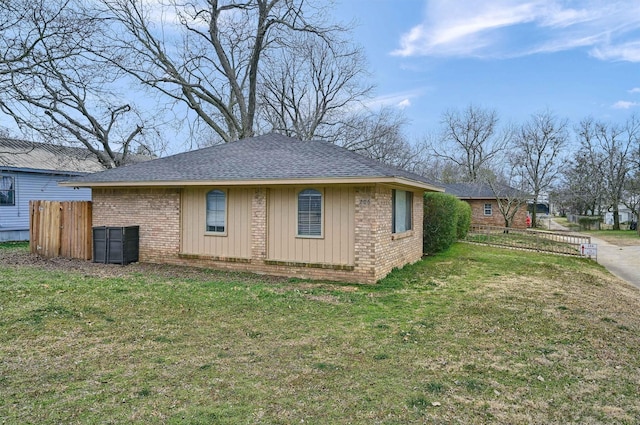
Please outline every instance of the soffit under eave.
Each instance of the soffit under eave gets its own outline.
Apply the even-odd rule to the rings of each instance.
[[[390,177],[366,178],[368,177],[359,177],[355,178],[317,179],[312,178],[298,179],[264,180],[238,180],[194,181],[145,181],[136,182],[132,181],[118,182],[80,182],[67,181],[59,182],[59,186],[72,187],[105,188],[175,188],[219,186],[231,187],[238,186],[265,187],[263,186],[290,186],[313,185],[360,185],[383,184],[389,186],[393,186],[406,187],[414,189],[421,189],[427,191],[444,192],[443,188],[412,180],[402,178]]]

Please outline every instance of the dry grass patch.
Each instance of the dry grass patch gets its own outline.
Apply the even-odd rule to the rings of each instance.
[[[620,282],[590,260],[549,256],[461,244],[444,253],[397,271],[375,286],[307,282],[182,268],[136,265],[121,267],[33,259],[22,250],[0,250],[0,416],[7,424],[44,423],[288,424],[293,423],[319,424],[528,423],[563,424],[636,423],[640,410],[637,389],[640,382],[640,317],[640,292]]]

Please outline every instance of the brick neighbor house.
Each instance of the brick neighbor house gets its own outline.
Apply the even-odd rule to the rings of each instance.
[[[422,255],[423,191],[442,191],[421,176],[388,166],[327,142],[317,141],[301,141],[277,134],[269,134],[80,177],[62,184],[92,188],[93,226],[140,226],[139,257],[142,262],[180,264],[306,278],[373,283],[384,277],[394,268],[419,260]]]
[[[515,214],[511,227],[516,228],[527,228],[527,206],[526,201],[527,195],[511,187],[502,186],[496,195],[489,185],[480,183],[453,183],[451,184],[442,184],[446,193],[450,193],[462,200],[470,204],[472,212],[471,225],[485,225],[503,227],[505,226],[504,216],[500,211],[498,203],[498,197],[504,202],[515,202],[519,204],[518,210]]]

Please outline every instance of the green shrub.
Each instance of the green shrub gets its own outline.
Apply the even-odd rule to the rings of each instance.
[[[457,239],[464,239],[467,235],[469,231],[471,224],[471,218],[472,212],[470,204],[464,201],[458,200],[457,210],[458,214],[457,231]]]
[[[455,196],[443,193],[427,193],[424,197],[424,220],[423,225],[424,229],[423,250],[425,254],[440,252],[445,250],[451,246],[457,238],[458,232],[458,202],[460,202]]]
[[[580,230],[599,230],[600,226],[600,222],[602,221],[602,217],[598,216],[582,216],[578,218],[578,223],[580,226]]]

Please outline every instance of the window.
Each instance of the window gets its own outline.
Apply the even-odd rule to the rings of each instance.
[[[401,190],[392,190],[392,233],[399,233],[411,230],[412,228],[412,205],[413,193]]]
[[[15,205],[15,186],[14,177],[10,176],[0,176],[0,206],[11,206]]]
[[[305,236],[318,237],[322,236],[322,193],[313,189],[306,189],[298,193],[298,236]]]
[[[484,215],[489,216],[493,215],[492,214],[492,204],[488,203],[489,204],[484,204]]]
[[[226,217],[226,194],[221,190],[213,190],[207,193],[206,204],[206,231],[208,232],[225,233]]]

